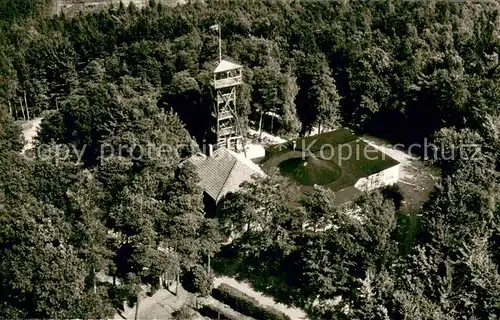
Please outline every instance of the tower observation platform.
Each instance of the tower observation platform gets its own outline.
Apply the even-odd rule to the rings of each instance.
[[[238,112],[237,111],[237,88],[242,84],[242,66],[236,63],[226,60],[221,59],[214,71],[214,77],[212,83],[215,98],[212,116],[214,120],[211,128],[211,132],[208,142],[214,145],[214,149],[225,147],[234,151],[239,151],[242,147],[242,135]]]

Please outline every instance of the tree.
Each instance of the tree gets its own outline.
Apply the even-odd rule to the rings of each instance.
[[[162,190],[163,198],[165,205],[164,211],[157,216],[156,226],[162,243],[168,250],[172,250],[178,257],[177,264],[177,285],[179,282],[180,274],[182,269],[187,270],[197,265],[201,264],[202,257],[207,256],[209,257],[217,252],[223,239],[219,234],[217,225],[204,216],[204,208],[202,191],[198,184],[199,179],[193,166],[187,163],[177,170],[177,171],[172,181]],[[207,273],[210,272],[209,265]]]
[[[305,211],[308,222],[308,224],[312,225],[313,231],[315,232],[324,228],[331,228],[334,220],[335,220],[338,213],[338,209],[334,203],[334,194],[330,190],[319,187],[315,187],[313,191],[308,194],[301,202],[301,204]]]
[[[422,226],[424,231],[423,240],[428,241],[440,251],[452,253],[457,251],[464,242],[469,242],[474,235],[488,233],[495,229],[498,223],[495,205],[498,201],[498,173],[490,166],[478,166],[472,161],[468,166],[460,169],[451,176],[444,177],[441,185],[436,188],[425,207],[422,219]]]
[[[321,127],[323,125],[329,128],[333,128],[338,124],[340,116],[339,108],[340,106],[340,97],[337,92],[333,78],[330,75],[330,70],[327,69],[314,77],[312,81],[312,86],[309,91],[311,106],[314,110],[315,117],[318,128],[318,133],[321,133]]]
[[[206,296],[210,295],[212,287],[213,280],[213,276],[212,276],[202,267],[198,265],[194,266],[185,273],[182,280],[183,286],[188,291],[199,294],[202,296]]]
[[[221,249],[222,243],[226,240],[223,235],[219,224],[217,219],[205,218],[200,228],[199,232],[200,244],[202,251],[207,257],[207,266],[206,271],[209,275],[212,273],[211,266],[211,258]]]
[[[235,235],[239,236],[243,235],[249,237],[246,240],[258,241],[258,243],[251,244],[245,241],[241,243],[245,245],[245,250],[253,251],[257,248],[263,248],[274,242],[281,243],[286,247],[289,240],[289,234],[296,230],[300,230],[305,222],[301,212],[299,212],[297,202],[297,187],[292,184],[289,180],[274,173],[267,177],[256,177],[251,181],[244,182],[236,193],[228,195],[225,201],[225,206],[230,208],[221,213],[219,218],[222,225],[230,228]]]
[[[0,203],[11,200],[11,196],[21,197],[30,190],[30,177],[29,173],[32,168],[31,163],[24,158],[20,153],[24,145],[24,142],[21,133],[21,128],[13,120],[10,116],[0,109]]]
[[[498,234],[498,198],[499,190],[497,164],[492,158],[489,148],[485,144],[474,160],[461,157],[448,161],[442,181],[436,188],[423,208],[421,240],[416,252],[410,260],[402,265],[404,276],[398,277],[404,288],[415,288],[408,293],[413,297],[426,301],[426,304],[439,306],[440,313],[454,318],[463,316],[470,317],[487,318],[494,314],[498,313],[499,297],[494,286],[498,287],[498,266],[495,260],[495,234]],[[446,135],[442,131],[439,136],[453,142],[453,137],[459,137],[460,133],[447,131]],[[445,146],[446,152],[457,148],[457,144],[451,143]],[[461,133],[466,136],[478,138],[475,134]]]
[[[171,112],[166,113],[157,107],[155,90],[147,83],[141,80],[128,77],[122,77],[119,84],[104,84],[91,81],[71,95],[60,110],[49,118],[42,121],[41,131],[37,139],[42,143],[49,143],[53,140],[58,143],[68,144],[77,150],[83,152],[82,161],[86,166],[97,166],[102,159],[113,155],[122,156],[135,159],[135,163],[141,167],[153,159],[168,162],[179,157],[178,147],[189,145],[191,140],[176,115]],[[102,106],[95,109],[94,104]]]
[[[196,317],[196,313],[191,309],[188,307],[184,305],[177,311],[173,313],[174,319],[177,320],[192,320]]]
[[[104,191],[102,186],[91,172],[84,171],[79,174],[78,179],[67,191],[68,202],[68,208],[67,212],[68,218],[72,223],[74,231],[71,241],[78,250],[77,255],[84,261],[88,268],[90,281],[92,282],[94,293],[97,293],[97,283],[96,274],[102,270],[106,270],[110,262],[112,254],[106,246],[106,241],[108,236],[105,224],[106,221],[104,211],[98,204],[102,204],[104,199]]]
[[[283,103],[277,113],[281,116],[280,122],[281,126],[280,131],[279,131],[281,135],[286,136],[292,136],[298,133],[300,130],[301,125],[297,115],[295,101],[299,89],[296,81],[297,81],[296,77],[289,72],[283,74],[279,85],[280,91],[281,99]]]
[[[166,101],[167,101],[169,107],[173,109],[186,124],[190,131],[195,136],[199,137],[204,131],[206,119],[204,118],[209,116],[209,108],[203,104],[203,94],[202,89],[196,78],[190,75],[189,71],[186,70],[173,74],[172,80],[167,89]],[[201,117],[193,117],[194,112]]]
[[[300,288],[301,301],[312,314],[323,319],[331,317],[342,318],[362,318],[371,314],[388,314],[385,305],[393,284],[390,278],[391,266],[397,255],[397,247],[393,237],[396,226],[396,212],[392,202],[384,199],[380,193],[367,194],[357,199],[352,208],[340,210],[332,207],[333,194],[318,189],[304,204],[307,211],[330,216],[330,222],[325,229],[306,233],[301,237],[295,258],[296,262],[291,270],[290,277],[299,277],[295,285]],[[301,282],[308,286],[300,285]]]
[[[456,130],[455,128],[443,128],[434,134],[434,150],[428,150],[432,152],[431,160],[439,165],[443,170],[442,175],[445,176],[450,175],[460,167],[467,164],[469,161],[473,161],[477,162],[487,160],[483,157],[487,155],[481,150],[482,146],[486,146],[483,139],[479,133],[469,129]]]
[[[390,199],[385,199],[380,192],[372,192],[361,197],[356,200],[356,205],[359,211],[360,218],[362,222],[362,238],[359,234],[357,241],[361,243],[367,254],[365,264],[374,268],[373,271],[379,271],[389,267],[396,257],[397,253],[397,248],[393,237],[396,227],[396,212],[394,204]]]
[[[278,77],[280,72],[278,66],[272,65],[273,66],[268,66],[254,70],[254,91],[253,100],[256,105],[256,110],[259,115],[259,131],[262,132],[262,126],[263,116],[269,113],[276,114],[278,106],[282,104],[279,93],[279,79]]]
[[[6,152],[20,152],[24,146],[24,142],[22,136],[20,127],[12,121],[11,117],[5,112],[0,109],[0,151],[3,155]]]
[[[86,15],[45,17],[43,10],[46,0],[1,2],[0,8],[0,89],[0,127],[0,203],[2,219],[0,262],[0,318],[61,317],[106,318],[110,301],[104,284],[94,281],[96,271],[108,263],[104,248],[120,256],[120,275],[136,296],[140,285],[161,283],[161,279],[206,263],[219,247],[218,228],[226,224],[240,234],[231,244],[243,257],[246,275],[256,287],[285,302],[303,307],[318,318],[400,318],[423,319],[488,318],[499,314],[497,290],[500,236],[498,220],[498,138],[500,6],[492,2],[476,4],[383,2],[299,2],[274,4],[262,1],[182,5],[167,10],[159,4],[143,10],[123,6]],[[197,150],[189,136],[204,136],[212,100],[208,93],[217,52],[215,37],[205,32],[216,19],[231,36],[223,38],[224,52],[246,65],[244,83],[237,95],[242,128],[246,127],[249,113],[257,123],[266,113],[273,114],[272,130],[283,136],[294,136],[302,124],[302,134],[317,126],[323,129],[332,119],[363,132],[379,134],[395,142],[418,143],[431,136],[437,148],[436,164],[442,167],[443,178],[414,221],[421,222],[421,233],[405,252],[395,252],[393,200],[374,195],[365,196],[350,215],[334,205],[332,195],[317,190],[301,202],[296,199],[297,190],[278,178],[261,179],[241,187],[240,192],[227,196],[230,205],[216,223],[203,216],[201,190],[197,190],[194,175],[176,176],[174,170],[182,159]],[[44,119],[38,145],[46,144],[41,157],[26,160],[19,152],[23,144],[19,129],[8,116],[18,120],[39,116],[45,109],[60,109]],[[82,158],[83,167],[76,165],[77,155],[66,161],[47,155],[59,148],[74,146]],[[480,144],[480,148],[460,151],[463,144]],[[58,237],[60,244],[46,240]]]
[[[157,279],[167,268],[167,254],[159,250],[154,230],[154,217],[158,215],[158,211],[162,210],[160,203],[152,197],[148,197],[138,185],[136,190],[131,190],[127,187],[121,194],[123,201],[116,206],[113,215],[115,219],[116,231],[120,240],[115,255],[115,262],[118,275],[129,288],[129,292],[135,295],[136,299],[136,311],[139,307],[141,289],[141,283],[146,282],[152,283],[153,279]],[[159,273],[154,273],[158,266],[162,266]]]
[[[3,317],[37,317],[41,318],[54,317],[83,317],[85,313],[80,303],[92,295],[93,290],[86,286],[85,280],[89,273],[84,262],[78,255],[78,249],[70,243],[71,226],[64,218],[62,212],[50,205],[41,203],[28,195],[23,201],[18,203],[15,208],[4,205],[0,205],[0,215],[3,224],[8,227],[2,230],[1,238],[1,265],[2,279],[0,283],[2,295],[2,306],[0,310]],[[101,310],[94,310],[93,314],[102,317],[110,316],[108,307]]]

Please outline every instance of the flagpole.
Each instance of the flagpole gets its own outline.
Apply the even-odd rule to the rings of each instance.
[[[220,63],[222,59],[221,58],[221,26],[219,23],[218,27],[219,35],[219,61]]]

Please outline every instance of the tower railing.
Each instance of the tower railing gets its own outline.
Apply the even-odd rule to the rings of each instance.
[[[218,129],[218,136],[221,137],[231,135],[235,133],[235,127],[233,126],[228,126],[226,127],[222,127]],[[211,129],[215,132],[217,129],[215,128],[213,129]]]
[[[242,84],[242,77],[241,75],[233,77],[214,80],[212,83],[215,89],[219,89],[221,88],[233,86]]]

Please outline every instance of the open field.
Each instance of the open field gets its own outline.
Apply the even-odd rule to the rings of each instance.
[[[269,170],[274,167],[280,168],[283,174],[290,177],[300,185],[302,191],[306,192],[312,189],[314,184],[322,185],[334,191],[339,191],[354,185],[360,178],[368,176],[398,164],[396,160],[360,139],[347,130],[343,129],[295,140],[297,145],[294,150],[292,141],[268,147],[266,158],[262,161],[264,170]],[[326,173],[325,166],[329,166],[332,172]]]

